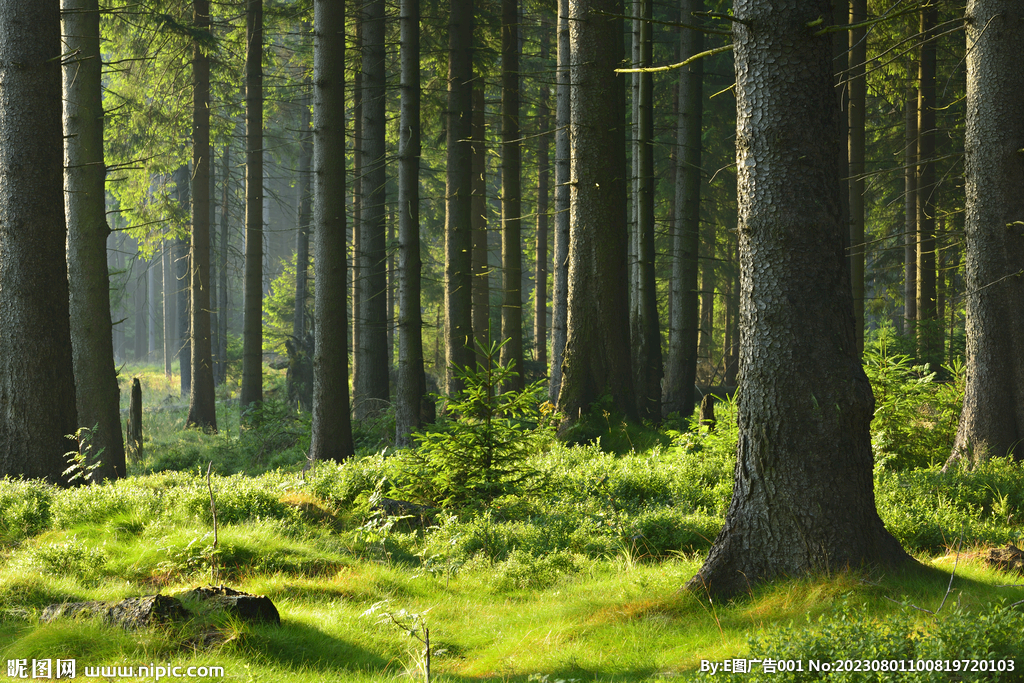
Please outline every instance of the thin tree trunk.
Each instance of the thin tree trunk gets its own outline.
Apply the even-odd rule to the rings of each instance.
[[[213,371],[210,309],[211,261],[210,254],[210,178],[212,167],[210,136],[210,59],[196,42],[193,49],[193,148],[192,224],[188,278],[189,282],[191,343],[189,409],[185,427],[195,427],[207,432],[217,432],[216,408]],[[210,0],[193,0],[193,25],[198,31],[210,30]]]
[[[365,270],[362,274],[361,323],[360,346],[362,350],[362,360],[356,392],[360,398],[355,405],[355,418],[362,419],[378,414],[389,399],[389,359],[387,355],[387,267],[385,208],[385,89],[384,0],[372,0],[363,5],[362,30],[362,77],[363,81],[362,124],[362,196],[361,247]]]
[[[173,288],[175,299],[176,325],[174,338],[174,348],[179,360],[180,378],[180,396],[187,399],[191,390],[191,332],[190,327],[191,319],[189,303],[190,275],[188,242],[181,238],[175,238],[172,245],[173,276],[174,276]],[[179,205],[185,213],[190,213],[191,201],[190,172],[187,165],[178,168],[174,175]]]
[[[220,223],[219,258],[218,274],[220,278],[220,314],[218,320],[220,327],[220,332],[219,336],[220,346],[218,354],[219,360],[219,369],[217,373],[218,383],[225,383],[227,375],[228,323],[230,316],[230,302],[228,286],[228,272],[229,230],[231,170],[230,160],[231,140],[225,147],[223,174],[222,214]]]
[[[702,242],[704,253],[703,258],[699,258],[698,266],[700,275],[699,298],[699,324],[697,357],[699,382],[711,381],[715,365],[713,357],[714,343],[714,312],[716,279],[715,274],[716,244],[714,221],[708,221],[703,226]],[[699,214],[697,224],[700,230]],[[703,368],[705,372],[699,372]]]
[[[917,320],[917,216],[916,200],[917,196],[917,88],[912,88],[908,90],[905,106],[905,141],[904,160],[905,172],[904,179],[905,191],[904,196],[905,228],[904,335],[916,336]],[[910,70],[913,74],[916,70],[912,62]]]
[[[246,140],[245,241],[242,380],[240,395],[240,407],[243,412],[263,399],[262,378],[263,214],[263,85],[262,63],[263,43],[263,13],[262,0],[246,0],[246,56],[245,69],[246,83],[245,106]]]
[[[76,393],[70,325],[63,185],[61,103],[61,43],[60,4],[55,0],[5,0],[0,6],[0,79],[3,95],[0,99],[0,174],[3,198],[0,206],[0,374],[0,477],[44,478],[52,483],[61,483],[65,453],[78,447],[65,436],[77,430]]]
[[[850,96],[849,113],[849,172],[851,267],[851,276],[858,352],[863,353],[864,343],[865,249],[865,206],[864,202],[865,140],[866,88],[865,65],[867,57],[866,26],[849,31],[850,67],[848,78]],[[852,0],[849,15],[850,23],[856,25],[867,20],[867,0]]]
[[[573,54],[571,124],[571,175],[569,279],[567,337],[558,407],[571,423],[602,396],[609,395],[616,409],[630,419],[638,418],[631,366],[627,288],[627,240],[625,144],[625,95],[622,83],[615,74],[622,48],[622,0],[579,0],[570,6],[571,50]]]
[[[502,117],[501,136],[502,200],[502,292],[501,335],[503,344],[500,354],[500,364],[514,367],[517,374],[509,379],[502,390],[521,390],[524,385],[523,367],[522,280],[521,199],[521,137],[519,116],[520,98],[518,20],[518,0],[502,0],[501,61],[502,97],[501,101]]]
[[[366,271],[364,261],[362,236],[363,186],[363,72],[361,64],[362,54],[362,22],[361,15],[357,13],[355,24],[355,46],[356,54],[355,79],[353,91],[353,193],[352,257],[351,314],[352,378],[353,394],[352,398],[356,415],[358,415],[363,397],[362,392],[364,384],[362,374],[365,363],[365,350],[362,345],[362,317],[363,313],[362,294],[364,288],[363,277]]]
[[[935,27],[938,22],[938,6],[933,4],[921,10],[920,32],[927,41],[922,45],[919,71],[920,81],[918,104],[918,149],[919,171],[917,187],[918,241],[917,258],[917,290],[918,356],[920,361],[930,363],[935,370],[941,365],[942,346],[936,331],[935,201],[936,184],[935,180],[936,70],[936,58]]]
[[[309,455],[310,459],[342,461],[354,453],[350,419],[347,334],[349,321],[347,311],[345,155],[345,92],[344,88],[345,44],[345,4],[334,0],[314,0],[313,153],[313,231],[315,235],[315,262],[316,266],[314,379],[311,438]]]
[[[535,359],[542,368],[547,368],[548,248],[548,226],[550,170],[549,160],[550,90],[546,82],[540,86],[537,108],[538,145],[537,154],[537,164],[538,170],[535,267],[534,324],[534,337]],[[549,36],[550,24],[545,20],[541,23],[542,33],[540,51],[540,58],[543,64],[547,62],[549,54]]]
[[[144,363],[147,351],[147,317],[148,313],[147,296],[148,268],[141,254],[138,250],[134,259],[133,270],[135,274],[135,284],[133,292],[134,306],[134,359],[136,363]]]
[[[310,116],[308,96],[301,101],[300,126],[300,151],[297,181],[298,203],[296,241],[296,272],[295,311],[292,334],[297,344],[302,345],[306,337],[307,329],[306,318],[307,312],[310,226],[312,208],[311,203],[310,168],[312,160],[312,138],[310,132]],[[311,88],[311,84],[307,79],[306,86]]]
[[[172,375],[172,364],[177,351],[177,337],[174,333],[177,319],[177,284],[174,275],[172,250],[173,238],[165,237],[160,246],[160,260],[162,279],[162,311],[164,370],[166,378],[170,379]]]
[[[113,479],[125,476],[125,454],[120,424],[119,393],[114,357],[106,244],[110,231],[106,218],[103,142],[103,119],[98,0],[63,0],[63,33],[67,48],[64,53],[76,53],[75,59],[64,68],[65,197],[65,208],[68,232],[67,245],[68,279],[70,283],[70,317],[79,425],[91,430],[87,453],[102,458],[96,479]]]
[[[472,144],[472,198],[471,202],[472,220],[472,325],[477,364],[484,364],[485,357],[481,350],[487,348],[490,342],[490,282],[491,270],[488,257],[486,158],[485,83],[481,78],[473,85]]]
[[[401,97],[398,192],[399,196],[399,340],[398,385],[396,392],[396,444],[401,447],[411,445],[410,434],[432,418],[424,408],[432,402],[427,398],[423,354],[421,304],[421,268],[419,210],[420,116],[420,13],[419,0],[402,0],[400,12],[401,52]]]
[[[570,228],[570,143],[569,133],[570,115],[570,77],[571,49],[568,19],[569,11],[569,0],[558,0],[557,35],[555,163],[555,199],[554,224],[551,362],[549,388],[549,400],[557,403],[562,381],[562,365],[567,335],[568,263]]]
[[[702,111],[703,59],[679,69],[676,182],[674,187],[675,203],[675,234],[673,242],[671,291],[670,342],[667,374],[664,389],[665,412],[677,412],[683,417],[690,416],[694,407],[694,387],[696,376],[699,325],[697,281],[698,276],[699,220],[702,145],[701,141]],[[703,37],[700,31],[680,29],[680,58],[684,59],[703,51]],[[692,13],[703,8],[703,0],[688,0],[681,6],[681,21],[692,22]]]
[[[700,571],[686,586],[699,593],[723,597],[747,592],[751,586],[777,577],[838,570],[870,564],[899,567],[912,561],[885,528],[875,509],[869,424],[875,407],[870,386],[858,360],[846,246],[849,233],[841,205],[842,136],[839,104],[834,94],[833,42],[831,35],[816,36],[805,26],[818,19],[833,23],[831,0],[740,0],[734,7],[733,40],[735,48],[741,297],[742,374],[738,393],[739,437],[733,494],[724,525]]]
[[[471,205],[472,193],[471,162],[472,106],[473,0],[450,0],[449,33],[448,105],[446,114],[447,156],[444,299],[445,321],[444,337],[445,349],[445,393],[451,397],[463,387],[456,373],[458,369],[469,366],[473,358],[471,344],[472,333],[471,302],[472,281],[471,264],[472,239],[471,226]]]

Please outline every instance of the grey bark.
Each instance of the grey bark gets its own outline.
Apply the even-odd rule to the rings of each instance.
[[[556,33],[557,41],[555,158],[555,198],[553,224],[554,231],[553,248],[553,274],[550,377],[548,394],[550,401],[557,402],[562,380],[562,365],[567,334],[568,256],[570,228],[570,130],[570,75],[571,53],[568,18],[569,0],[558,0],[558,9]]]
[[[967,125],[965,142],[966,202],[966,387],[963,408],[948,468],[959,459],[973,463],[1012,452],[1017,461],[1021,459],[1024,430],[1024,298],[1024,196],[1024,157],[1019,150],[1024,149],[1024,70],[1020,66],[1020,56],[1024,51],[1024,8],[1020,4],[987,0],[971,0],[967,6]]]
[[[341,461],[353,454],[348,381],[348,359],[347,266],[345,180],[345,93],[344,89],[345,25],[344,3],[328,0],[314,0],[313,142],[313,230],[315,237],[315,258],[317,281],[314,306],[315,334],[312,428],[309,457],[313,459]]]
[[[518,0],[502,0],[501,48],[502,52],[501,67],[501,134],[502,284],[501,335],[503,345],[500,352],[500,363],[514,367],[517,375],[509,379],[503,390],[520,390],[524,387],[522,304],[521,175],[519,43]]]
[[[535,359],[542,368],[547,368],[548,269],[548,242],[550,179],[549,153],[550,141],[550,89],[545,81],[540,87],[537,105],[538,146],[537,151],[538,182],[537,189],[535,267],[534,324],[534,339]],[[544,19],[542,26],[540,56],[541,62],[547,62],[549,51],[549,34],[550,24]]]
[[[919,94],[918,99],[918,147],[917,214],[918,218],[917,285],[918,356],[920,361],[930,363],[933,369],[938,369],[942,360],[941,325],[936,316],[935,199],[936,186],[935,155],[937,45],[935,41],[935,28],[938,22],[938,6],[933,4],[921,10],[920,29],[924,42],[921,47]]]
[[[664,387],[664,412],[677,412],[683,417],[689,416],[694,408],[693,389],[696,379],[699,322],[697,285],[698,271],[700,196],[702,144],[701,139],[702,109],[703,59],[679,69],[676,182],[674,187],[675,203],[675,233],[672,245],[672,277],[670,287],[671,306],[668,366]],[[685,59],[703,50],[703,35],[697,30],[680,29],[680,58]],[[681,21],[692,22],[692,13],[703,9],[703,0],[688,0],[681,5]]]
[[[70,326],[62,163],[60,3],[56,0],[6,0],[0,4],[0,80],[3,96],[0,100],[0,324],[0,464],[0,476],[40,478],[59,484],[65,466],[64,455],[78,446],[66,437],[78,428]]]
[[[363,5],[362,28],[362,84],[363,88],[362,117],[362,193],[361,249],[365,268],[361,280],[363,286],[360,313],[361,324],[359,344],[362,348],[362,362],[356,387],[355,418],[362,419],[378,414],[388,402],[390,360],[387,342],[387,263],[385,205],[385,61],[384,0],[371,0]]]
[[[211,285],[210,230],[210,180],[212,165],[210,138],[210,59],[198,43],[194,41],[192,62],[193,70],[193,109],[192,142],[193,181],[192,196],[192,229],[190,233],[189,284],[189,304],[191,339],[189,409],[185,427],[195,427],[207,432],[217,432],[216,408],[212,350],[210,289]],[[193,25],[197,31],[208,31],[211,25],[209,0],[193,0]]]
[[[865,169],[865,121],[867,84],[865,74],[865,64],[867,56],[867,32],[865,27],[849,31],[849,63],[848,80],[850,96],[849,113],[849,185],[850,207],[851,278],[858,351],[862,353],[864,344],[865,248],[865,207],[864,198],[865,184],[863,176]],[[863,23],[867,18],[867,0],[851,0],[849,19],[851,24]]]
[[[816,37],[808,25],[820,17],[832,24],[832,3],[828,0],[739,0],[735,5],[734,38],[737,105],[737,147],[741,273],[741,378],[738,392],[739,438],[733,496],[724,525],[699,573],[686,584],[692,590],[722,597],[748,591],[751,586],[774,578],[872,565],[896,567],[912,561],[885,528],[875,509],[869,426],[874,406],[871,388],[858,360],[846,247],[848,228],[841,211],[841,113],[834,94],[833,47],[830,35]]]
[[[567,337],[558,407],[571,423],[603,395],[610,396],[615,407],[628,418],[638,418],[631,366],[627,288],[627,240],[625,144],[625,94],[622,80],[613,72],[622,60],[622,0],[580,0],[570,5],[569,25],[573,67],[571,73],[571,179],[569,274]]]
[[[312,138],[310,132],[310,116],[308,95],[302,98],[300,106],[300,150],[297,180],[298,208],[297,214],[295,310],[292,334],[299,343],[306,337],[307,329],[306,318],[307,314],[310,224],[312,208],[311,201],[310,170],[312,159]],[[307,79],[306,86],[312,87]]]
[[[176,308],[178,287],[173,273],[171,249],[172,241],[168,238],[161,242],[159,259],[162,278],[162,314],[164,371],[167,378],[171,377],[173,359],[177,351],[177,337],[174,333],[177,317]]]
[[[471,218],[472,184],[471,180],[472,88],[472,45],[474,0],[450,0],[449,26],[448,103],[446,117],[447,159],[445,237],[444,309],[445,313],[444,341],[445,347],[445,393],[452,396],[462,388],[456,374],[456,368],[469,366],[472,361],[471,293],[472,289],[471,256],[472,247]]]
[[[120,422],[119,402],[120,398],[114,359],[109,276],[106,245],[110,230],[106,220],[105,187],[105,169],[103,151],[103,119],[98,0],[63,0],[64,54],[76,53],[64,67],[65,211],[68,230],[67,253],[72,343],[79,425],[92,430],[88,446],[92,455],[99,454],[101,464],[93,479],[113,479],[125,476],[125,454]]]
[[[904,318],[904,335],[915,335],[917,316],[917,206],[917,95],[916,88],[909,88],[905,104],[904,194],[905,234]],[[911,63],[911,72],[917,71]]]
[[[263,37],[263,13],[262,0],[246,0],[246,53],[245,70],[246,82],[245,105],[246,146],[245,233],[245,250],[243,312],[243,350],[240,407],[243,412],[263,399],[262,378],[263,212],[263,81],[262,67]]]
[[[171,255],[173,279],[173,290],[175,299],[176,331],[173,336],[175,352],[179,360],[180,382],[180,394],[182,398],[189,397],[191,390],[191,336],[190,289],[190,263],[189,241],[180,237],[173,240]],[[177,189],[177,197],[180,207],[187,215],[191,214],[192,199],[189,166],[178,167],[174,174],[174,179]],[[192,232],[186,227],[187,232]]]

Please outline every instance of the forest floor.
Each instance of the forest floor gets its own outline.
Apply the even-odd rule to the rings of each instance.
[[[214,681],[354,681],[425,680],[427,660],[423,638],[429,628],[431,676],[434,681],[818,680],[826,675],[803,672],[769,675],[754,663],[751,675],[700,671],[736,658],[783,660],[786,668],[840,660],[906,662],[943,660],[986,663],[984,672],[834,674],[826,680],[1024,680],[1023,618],[1012,604],[1024,600],[1024,580],[986,565],[984,549],[1020,540],[1019,510],[1024,501],[1024,473],[1019,465],[1002,460],[978,471],[942,475],[935,467],[898,472],[875,471],[879,511],[889,527],[924,568],[901,576],[848,572],[776,582],[723,605],[681,589],[699,567],[731,496],[731,432],[635,430],[604,415],[607,430],[598,444],[569,446],[548,441],[529,461],[544,476],[541,488],[503,496],[471,509],[439,511],[427,519],[387,517],[375,505],[403,477],[402,458],[374,440],[386,440],[386,421],[357,430],[363,454],[343,465],[319,463],[303,475],[307,422],[281,405],[270,405],[241,432],[229,387],[222,389],[217,436],[183,431],[186,404],[161,373],[137,368],[144,381],[146,450],[125,481],[60,490],[34,482],[0,481],[0,655],[14,663],[73,658],[80,678],[103,666],[224,667]],[[128,631],[95,618],[41,623],[39,614],[50,603],[178,593],[211,582],[270,597],[281,614],[281,626],[250,623],[212,612],[181,623]],[[205,469],[211,461],[218,519],[215,538]],[[154,675],[118,676],[111,670],[109,680],[154,680]],[[270,395],[279,390],[279,377],[269,374]],[[613,453],[607,444],[631,444]]]

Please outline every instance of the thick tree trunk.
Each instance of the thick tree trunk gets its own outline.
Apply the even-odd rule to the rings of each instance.
[[[865,242],[865,206],[864,202],[865,142],[866,85],[865,64],[867,57],[866,26],[849,32],[849,65],[848,79],[850,96],[849,117],[849,169],[851,276],[858,352],[862,353],[864,348]],[[863,23],[867,18],[867,0],[852,0],[849,16],[851,24]]]
[[[858,361],[846,248],[848,229],[841,212],[840,111],[834,93],[832,36],[815,37],[808,24],[821,17],[832,23],[830,0],[738,0],[734,9],[737,22],[733,24],[737,81],[737,146],[741,265],[741,349],[743,369],[739,389],[739,440],[733,497],[723,527],[699,573],[687,585],[689,589],[722,597],[749,590],[749,586],[778,577],[872,565],[898,566],[911,560],[884,527],[875,509],[869,427],[874,404],[870,385]]]
[[[675,232],[672,244],[672,275],[670,289],[671,306],[668,369],[664,386],[664,412],[677,412],[684,418],[693,412],[698,343],[698,294],[697,290],[702,143],[701,139],[702,111],[703,59],[679,69],[677,140],[677,161],[674,190]],[[680,60],[703,51],[703,35],[697,30],[680,29]],[[703,9],[703,0],[688,0],[681,5],[681,21],[692,23],[692,13]]]
[[[388,354],[387,331],[389,316],[387,309],[387,257],[385,207],[385,61],[384,0],[373,0],[363,5],[362,30],[362,79],[363,91],[362,114],[362,197],[361,246],[365,270],[362,274],[361,320],[360,341],[362,359],[356,389],[359,399],[355,404],[355,418],[360,419],[379,414],[388,403],[390,358]]]
[[[429,417],[423,409],[431,400],[427,397],[423,356],[421,302],[421,257],[419,211],[420,115],[420,0],[402,0],[400,22],[401,44],[401,102],[398,162],[399,226],[399,341],[398,384],[396,392],[396,444],[401,447],[411,445],[410,433],[421,427]]]
[[[569,132],[570,114],[570,75],[571,51],[568,20],[569,0],[558,0],[557,31],[556,107],[555,158],[555,193],[553,261],[553,275],[550,378],[548,395],[550,401],[557,402],[562,380],[562,365],[567,334],[568,260],[570,229],[570,144]]]
[[[77,54],[64,68],[65,208],[68,231],[67,257],[74,366],[79,424],[92,430],[88,446],[92,455],[100,453],[101,465],[96,472],[97,479],[112,479],[125,476],[125,453],[120,424],[119,391],[115,369],[106,245],[110,230],[106,220],[102,96],[98,0],[63,0],[63,33],[66,44],[64,54]]]
[[[501,104],[502,116],[501,134],[502,236],[502,289],[501,336],[503,344],[500,354],[500,363],[514,367],[517,374],[503,386],[503,390],[521,390],[524,385],[523,367],[522,282],[521,199],[521,152],[519,111],[520,103],[518,0],[502,0],[501,44],[502,48],[501,70],[502,88]]]
[[[210,307],[211,263],[210,258],[210,178],[212,170],[212,161],[210,139],[210,60],[196,42],[193,55],[193,114],[192,147],[193,167],[192,225],[190,246],[189,275],[191,346],[191,373],[189,407],[186,427],[195,427],[207,432],[217,432],[215,392],[213,373]],[[210,0],[193,0],[193,24],[198,31],[210,30]]]
[[[243,307],[243,350],[240,407],[243,412],[254,404],[262,401],[262,356],[263,236],[263,78],[262,69],[263,35],[263,13],[262,0],[246,0],[246,82],[245,105],[246,139],[245,253]]]
[[[935,162],[936,90],[936,53],[935,28],[938,22],[938,6],[933,4],[921,10],[920,32],[926,41],[921,47],[919,96],[918,101],[918,153],[917,212],[918,220],[917,282],[918,359],[922,362],[930,363],[933,369],[938,369],[942,361],[941,328],[936,316],[935,202],[936,182]]]
[[[538,146],[537,151],[538,183],[537,188],[534,317],[534,357],[542,368],[547,369],[548,245],[550,167],[549,163],[550,89],[545,81],[540,88],[537,106]],[[549,53],[549,36],[550,24],[545,20],[542,24],[543,33],[541,38],[540,57],[542,63],[547,62]]]
[[[347,258],[345,182],[345,93],[344,88],[345,24],[344,3],[333,0],[314,0],[313,165],[315,259],[317,280],[315,294],[315,339],[312,429],[309,455],[312,459],[341,461],[354,454],[349,403],[348,370]]]
[[[486,140],[485,101],[485,85],[482,79],[474,82],[473,91],[472,138],[472,198],[471,203],[472,219],[472,324],[476,362],[480,364],[486,363],[482,350],[487,348],[491,340],[490,319],[490,284],[491,268],[488,261],[489,254],[487,224]]]
[[[642,419],[658,422],[661,417],[661,385],[663,369],[655,271],[655,227],[654,204],[656,185],[654,173],[653,77],[651,73],[638,73],[637,78],[636,132],[635,151],[637,192],[634,197],[637,241],[637,270],[638,298],[633,308],[633,318],[631,322],[634,382],[637,402],[637,412]],[[637,33],[639,62],[640,67],[651,66],[653,51],[651,18],[653,10],[652,0],[639,0],[640,19]]]
[[[0,324],[0,465],[0,476],[40,478],[59,484],[65,467],[64,454],[78,446],[65,436],[77,430],[76,394],[70,326],[62,163],[60,3],[56,0],[5,0],[0,3],[0,80],[3,96],[0,100]]]
[[[471,262],[472,243],[471,216],[472,182],[471,174],[472,94],[472,49],[474,0],[450,0],[449,40],[448,103],[446,116],[447,154],[444,299],[445,321],[444,335],[445,351],[445,393],[451,397],[462,388],[456,373],[458,368],[470,366],[473,358],[471,304],[472,281]]]
[[[571,177],[569,275],[567,335],[558,407],[571,423],[603,395],[610,396],[616,409],[628,418],[638,418],[631,366],[627,288],[627,241],[625,143],[625,96],[623,82],[613,71],[619,66],[622,49],[622,0],[580,0],[570,6],[569,24],[573,67],[571,74]]]
[[[904,335],[915,336],[917,325],[917,205],[917,88],[912,88],[908,90],[905,106],[904,195],[905,229],[905,267],[904,290]],[[913,74],[916,70],[912,62],[910,70]]]
[[[1020,56],[1024,51],[1024,8],[1020,4],[988,0],[971,0],[967,7],[967,126],[965,143],[966,175],[966,316],[967,348],[965,397],[949,466],[960,459],[973,463],[1012,452],[1020,461],[1024,436],[1024,280],[1021,275],[1024,264],[1024,180],[1024,118],[1020,117],[1024,100],[1024,70],[1020,66]]]

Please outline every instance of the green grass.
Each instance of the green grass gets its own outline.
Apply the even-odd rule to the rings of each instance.
[[[866,657],[898,650],[967,658],[1019,655],[1024,669],[1019,618],[998,608],[1024,599],[1023,580],[985,567],[981,549],[1019,538],[1024,482],[1020,465],[999,459],[974,472],[877,469],[876,486],[880,515],[923,568],[898,575],[847,573],[796,578],[758,587],[730,604],[716,604],[683,590],[718,532],[730,495],[736,433],[728,404],[720,407],[719,432],[667,430],[638,448],[609,453],[592,443],[543,445],[529,464],[545,475],[541,491],[510,493],[483,505],[444,511],[426,521],[385,519],[369,508],[374,491],[387,495],[408,484],[409,463],[402,454],[364,453],[341,466],[323,462],[300,477],[303,442],[278,438],[282,432],[302,430],[303,419],[278,406],[248,431],[240,431],[230,388],[220,390],[219,435],[183,431],[185,405],[158,367],[139,371],[146,386],[146,454],[123,481],[62,491],[36,482],[0,481],[0,659],[76,658],[81,667],[107,665],[222,666],[231,681],[422,681],[423,645],[390,620],[429,626],[435,681],[633,681],[698,679],[702,660],[720,661],[737,656]],[[48,603],[178,593],[214,580],[273,599],[283,618],[281,627],[241,623],[217,614],[203,614],[186,623],[130,633],[94,620],[41,624],[38,616]],[[218,519],[216,549],[205,472],[211,460]],[[627,441],[650,431],[607,422]],[[279,391],[280,377],[268,375],[270,392]]]

